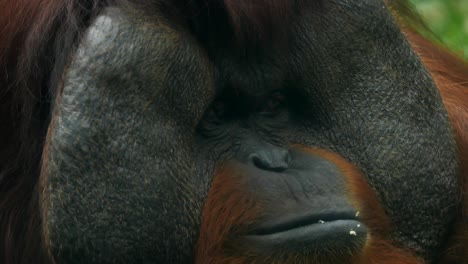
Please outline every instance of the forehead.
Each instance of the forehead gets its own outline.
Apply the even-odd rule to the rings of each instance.
[[[84,41],[86,45],[91,46],[96,44],[102,47],[119,48],[126,42],[131,42],[141,49],[162,39],[164,43],[172,42],[176,43],[188,42],[192,45],[200,46],[209,58],[219,67],[231,69],[237,68],[242,71],[239,75],[248,76],[250,71],[259,76],[264,72],[284,71],[281,66],[285,63],[285,57],[293,57],[297,60],[292,63],[297,64],[305,51],[310,54],[314,50],[322,53],[324,49],[330,50],[354,39],[358,40],[373,30],[388,31],[387,27],[392,25],[388,10],[381,0],[368,0],[366,1],[324,1],[320,8],[313,6],[307,6],[300,12],[274,29],[278,34],[265,42],[259,41],[256,37],[246,38],[241,41],[237,40],[238,34],[234,32],[230,34],[215,34],[219,32],[208,33],[204,31],[216,30],[211,27],[203,27],[195,30],[193,26],[172,17],[156,9],[146,10],[120,9],[117,13],[115,8],[109,8],[92,24]],[[248,31],[252,34],[266,35],[260,31],[268,29],[256,27]],[[211,35],[214,39],[205,39],[201,36],[201,31]],[[126,37],[112,39],[111,34],[118,35],[123,33]],[[129,53],[139,51],[134,48]],[[196,23],[196,19],[188,22]]]

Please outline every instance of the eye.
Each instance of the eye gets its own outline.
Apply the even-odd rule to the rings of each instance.
[[[275,92],[270,96],[268,100],[264,106],[261,110],[262,115],[263,114],[274,114],[276,113],[284,107],[285,107],[286,103],[286,97],[283,93],[279,92]]]
[[[225,116],[226,112],[226,106],[224,103],[220,102],[215,102],[206,113],[205,116],[205,120],[211,123],[217,124],[220,123],[221,119]]]
[[[217,118],[221,118],[225,116],[226,112],[226,105],[224,103],[220,102],[216,102],[212,107],[212,112],[213,110],[214,114]]]

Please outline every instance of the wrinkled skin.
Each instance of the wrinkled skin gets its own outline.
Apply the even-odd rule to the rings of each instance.
[[[111,262],[134,263],[184,263],[193,260],[203,207],[216,169],[224,161],[233,161],[267,171],[283,170],[284,163],[293,164],[292,145],[327,149],[339,154],[360,168],[377,194],[394,225],[393,237],[405,247],[430,261],[440,247],[454,216],[453,205],[456,199],[457,169],[455,144],[446,112],[434,83],[404,37],[389,11],[380,0],[330,1],[321,11],[311,15],[306,12],[295,21],[288,32],[289,46],[268,46],[242,56],[229,46],[203,45],[184,25],[161,14],[121,8],[107,8],[90,26],[64,75],[64,87],[50,134],[49,154],[42,177],[44,188],[44,226],[48,243],[59,263],[94,263]],[[260,189],[265,178],[259,174],[252,175],[252,188]],[[279,90],[283,97],[277,107],[276,94]],[[336,186],[342,184],[337,175]],[[309,186],[323,182],[323,178]]]

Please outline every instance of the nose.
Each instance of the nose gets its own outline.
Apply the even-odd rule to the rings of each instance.
[[[257,167],[261,169],[266,170],[280,172],[285,170],[289,168],[290,155],[288,150],[281,147],[276,146],[266,142],[262,142],[262,143],[251,149],[251,151],[248,155],[248,163]]]

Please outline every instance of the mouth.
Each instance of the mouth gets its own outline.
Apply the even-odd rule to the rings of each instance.
[[[331,252],[346,249],[349,253],[363,248],[367,239],[367,227],[357,219],[356,212],[337,212],[322,214],[301,215],[268,221],[259,225],[248,234],[247,240],[255,247],[263,251],[289,250],[294,251],[313,251],[315,254],[323,252]]]
[[[250,234],[259,236],[268,235],[285,232],[295,229],[311,225],[317,224],[322,225],[333,221],[342,220],[358,220],[356,215],[359,213],[350,211],[348,212],[339,212],[316,214],[311,214],[292,216],[284,217],[271,220],[265,222],[256,227]]]

